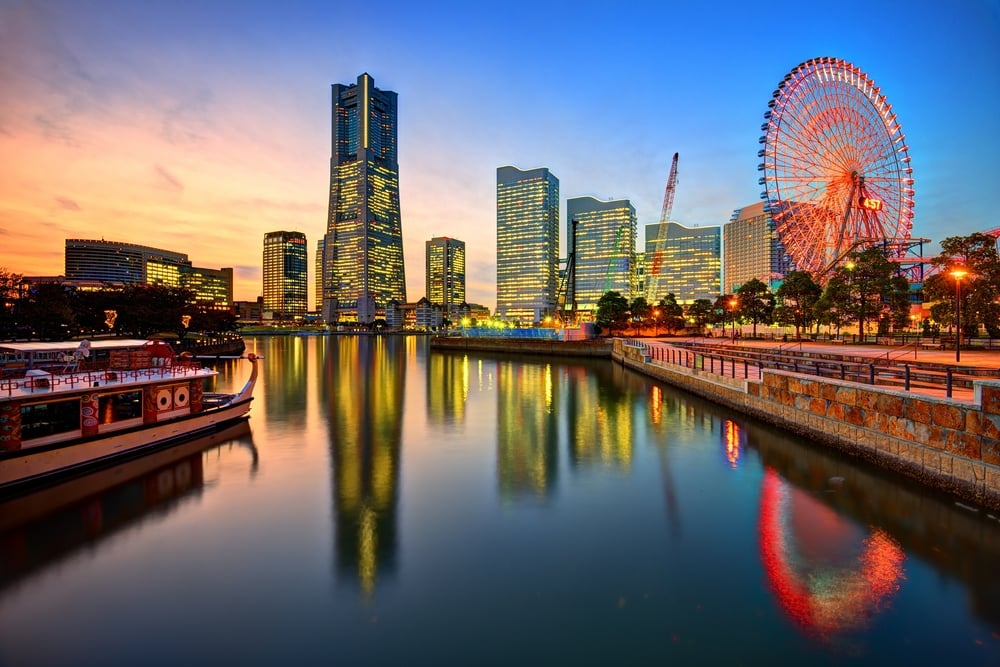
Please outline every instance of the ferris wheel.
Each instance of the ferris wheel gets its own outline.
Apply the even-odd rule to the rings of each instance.
[[[871,78],[851,63],[832,57],[819,57],[801,63],[785,76],[769,100],[760,142],[762,198],[775,226],[775,231],[796,268],[810,272],[820,279],[853,249],[863,245],[884,244],[886,248],[899,248],[909,239],[913,215],[913,177],[905,136],[889,103]]]

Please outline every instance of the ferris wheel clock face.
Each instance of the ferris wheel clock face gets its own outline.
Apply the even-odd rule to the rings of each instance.
[[[821,275],[860,245],[908,240],[912,228],[913,208],[913,180],[906,140],[894,111],[872,79],[852,64],[838,58],[822,57],[803,62],[786,75],[772,95],[765,114],[759,150],[762,194],[779,238],[797,269]]]

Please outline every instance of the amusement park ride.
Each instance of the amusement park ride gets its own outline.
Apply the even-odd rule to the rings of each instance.
[[[900,264],[900,272],[915,282],[922,279],[925,260],[921,255],[925,239],[911,239],[914,199],[912,168],[906,138],[892,108],[876,83],[857,67],[842,59],[823,57],[807,60],[791,70],[772,93],[761,129],[759,157],[764,159],[758,166],[766,210],[771,214],[776,233],[797,269],[810,272],[821,281],[854,250],[881,245],[887,258]]]

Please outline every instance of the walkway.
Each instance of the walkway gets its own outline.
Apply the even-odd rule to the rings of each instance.
[[[704,370],[724,376],[753,381],[760,381],[760,365],[793,370],[798,363],[803,373],[819,374],[821,363],[842,365],[852,367],[858,381],[870,384],[871,377],[859,374],[863,365],[871,365],[880,385],[895,384],[884,388],[949,399],[948,380],[953,374],[956,380],[951,386],[950,399],[970,403],[975,398],[968,373],[987,379],[990,374],[1000,375],[1000,350],[962,349],[960,362],[956,363],[954,350],[926,349],[909,346],[904,348],[881,346],[805,341],[788,342],[749,339],[731,340],[698,337],[658,339],[651,338],[631,339],[634,343],[645,345],[652,361],[656,363],[704,366]],[[914,380],[907,391],[902,386],[902,375],[914,371]],[[831,361],[821,362],[814,361],[821,355]],[[756,356],[762,360],[758,363],[750,360]]]

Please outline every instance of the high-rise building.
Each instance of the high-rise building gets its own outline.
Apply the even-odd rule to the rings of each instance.
[[[397,142],[397,93],[377,89],[371,76],[364,72],[352,85],[336,84],[332,85],[332,148],[327,232],[324,238],[323,283],[323,317],[329,322],[359,322],[369,325],[390,300],[406,302],[406,291],[400,211]]]
[[[715,300],[721,292],[721,230],[720,226],[696,227],[689,228],[674,222],[647,224],[645,235],[645,253],[646,299],[651,304],[655,304],[672,292],[679,304],[689,304],[698,299]]]
[[[318,313],[322,313],[323,305],[323,273],[325,249],[325,236],[318,239],[314,260],[314,310]]]
[[[729,222],[723,228],[723,292],[733,293],[746,282],[754,278],[758,279],[773,289],[794,267],[775,230],[773,222],[763,201],[735,210]]]
[[[271,312],[275,319],[284,320],[304,316],[307,310],[307,298],[308,286],[306,237],[302,232],[292,231],[267,232],[264,237],[263,260],[263,307],[266,312]]]
[[[129,243],[102,240],[65,239],[65,278],[74,282],[88,281],[111,285],[142,284],[187,288],[193,291],[195,302],[206,306],[230,306],[233,301],[233,268],[212,269],[194,267],[186,254]]]
[[[557,302],[559,251],[559,180],[544,167],[526,171],[510,166],[497,168],[497,316],[507,321],[539,322],[548,314],[555,312]]]
[[[466,287],[465,242],[447,237],[434,237],[426,242],[426,297],[433,304],[441,305],[447,318],[453,322],[457,319],[458,308],[466,301]]]
[[[569,252],[574,258],[574,278],[568,285],[567,308],[573,307],[580,312],[594,312],[601,297],[606,291],[616,291],[630,301],[636,296],[637,269],[635,259],[637,224],[635,209],[627,199],[602,201],[589,196],[567,199],[568,238]]]

